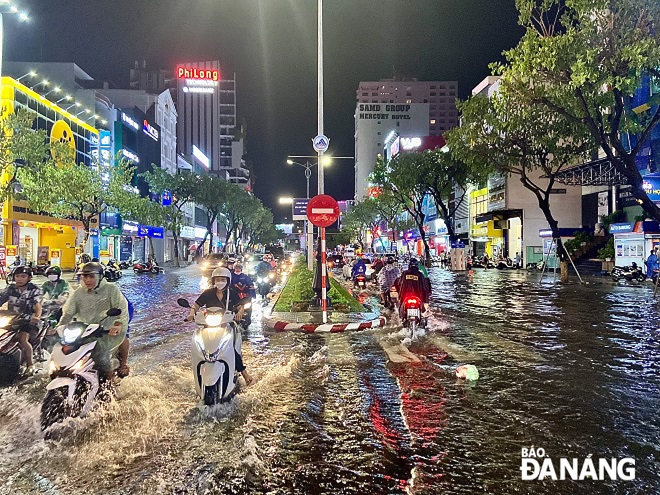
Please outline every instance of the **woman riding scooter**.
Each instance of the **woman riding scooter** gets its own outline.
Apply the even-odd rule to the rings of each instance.
[[[212,287],[204,291],[198,298],[192,306],[189,314],[185,321],[190,322],[194,321],[195,314],[201,307],[230,308],[234,308],[239,304],[240,299],[236,290],[229,286],[231,281],[231,273],[227,268],[219,267],[214,270],[212,274],[211,281]],[[247,371],[242,359],[241,353],[237,351],[235,356],[236,360],[236,370],[240,372],[248,386],[253,382],[253,379]],[[236,321],[242,321],[244,309],[242,306],[238,311],[235,318]]]

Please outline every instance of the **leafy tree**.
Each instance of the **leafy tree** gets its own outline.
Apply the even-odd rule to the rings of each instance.
[[[204,209],[206,216],[206,232],[203,240],[200,244],[198,250],[202,250],[207,238],[210,238],[210,246],[213,246],[213,234],[212,230],[213,224],[216,220],[220,221],[219,214],[226,211],[230,202],[231,188],[232,185],[216,175],[205,174],[197,177],[197,179],[193,198],[196,203]]]
[[[660,110],[657,89],[647,104],[631,109],[627,104],[631,95],[641,86],[644,78],[650,78],[651,87],[657,88],[660,81],[660,2],[644,0],[517,0],[520,24],[527,30],[517,47],[505,53],[505,63],[493,66],[506,82],[516,81],[516,104],[534,105],[547,116],[560,115],[588,133],[610,162],[632,187],[632,193],[651,217],[660,221],[660,208],[650,200],[642,187],[643,181],[635,160],[660,120]],[[565,134],[564,139],[571,139],[571,134]]]
[[[60,162],[57,167],[50,162],[44,163],[37,171],[24,168],[19,169],[18,177],[22,187],[22,196],[29,201],[33,209],[47,212],[56,217],[76,220],[82,223],[85,233],[82,248],[86,245],[89,236],[92,219],[98,219],[100,214],[105,212],[110,208],[115,208],[121,212],[135,210],[135,202],[141,200],[131,185],[134,169],[123,159],[107,171],[107,183],[104,182],[104,172],[95,167],[89,167],[84,164],[76,164],[72,161]]]
[[[140,174],[148,184],[151,191],[157,194],[161,194],[165,191],[169,191],[172,197],[172,202],[170,206],[166,207],[162,225],[168,230],[172,232],[174,240],[174,251],[176,267],[180,267],[179,239],[180,233],[183,226],[184,217],[183,208],[192,201],[196,189],[197,179],[195,175],[188,173],[184,173],[172,175],[162,169],[155,168],[151,171]]]
[[[218,221],[224,226],[226,234],[224,249],[226,252],[230,240],[233,234],[239,235],[239,228],[246,214],[246,209],[249,207],[252,196],[240,186],[230,183],[224,182],[225,186],[223,190],[225,200],[220,206]]]
[[[14,191],[18,183],[17,173],[20,166],[33,172],[39,169],[46,163],[52,164],[49,151],[47,136],[45,130],[34,130],[32,127],[35,116],[34,112],[22,109],[15,113],[7,114],[7,110],[3,109],[0,118],[2,122],[0,129],[0,176],[7,177],[8,180],[3,180],[0,186],[0,202],[3,202],[14,195]]]
[[[458,105],[462,115],[462,126],[449,132],[447,136],[448,144],[454,155],[477,168],[489,164],[501,173],[517,175],[524,187],[533,193],[557,241],[557,254],[562,264],[562,279],[567,279],[567,256],[563,248],[558,223],[551,212],[550,197],[558,174],[570,164],[585,157],[592,143],[588,134],[582,131],[581,127],[560,114],[549,115],[539,107],[522,103],[516,97],[520,83],[511,80],[502,82],[498,90],[489,97],[477,95]]]
[[[426,264],[430,266],[430,250],[424,229],[425,214],[422,208],[425,197],[428,191],[427,171],[422,153],[401,153],[386,163],[381,157],[377,162],[371,177],[371,182],[382,188],[391,190],[393,195],[410,215],[415,223],[424,246]]]
[[[443,151],[439,149],[422,152],[419,157],[423,174],[428,188],[428,192],[432,197],[446,226],[451,241],[456,241],[458,237],[455,232],[454,223],[454,216],[465,200],[469,186],[474,183],[480,183],[486,180],[491,169],[488,161],[475,161],[467,162],[460,159],[456,153]]]
[[[380,213],[376,205],[377,199],[367,198],[363,200],[356,202],[351,211],[350,215],[366,228],[368,228],[371,234],[371,247],[372,251],[375,251],[375,244],[377,239],[380,240],[382,246],[382,241],[379,234],[379,227],[381,223],[381,218]]]

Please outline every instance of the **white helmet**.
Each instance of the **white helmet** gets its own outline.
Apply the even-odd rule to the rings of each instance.
[[[216,277],[225,277],[229,279],[231,279],[231,273],[228,268],[223,267],[219,267],[213,270],[211,278],[212,279]]]

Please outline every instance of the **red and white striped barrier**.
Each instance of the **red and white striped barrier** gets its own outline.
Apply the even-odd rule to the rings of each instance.
[[[381,327],[385,325],[386,319],[382,317],[367,322],[336,324],[321,324],[299,323],[292,323],[284,321],[277,321],[268,325],[277,332],[292,331],[301,331],[307,333],[338,333],[346,331],[357,331]]]

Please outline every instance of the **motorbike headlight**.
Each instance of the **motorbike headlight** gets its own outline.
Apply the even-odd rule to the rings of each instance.
[[[221,325],[222,321],[223,315],[218,313],[214,313],[212,314],[208,314],[206,317],[206,324],[210,327],[217,327]]]
[[[65,343],[70,344],[74,342],[82,335],[83,331],[81,328],[72,327],[65,327],[63,331],[62,337]]]

